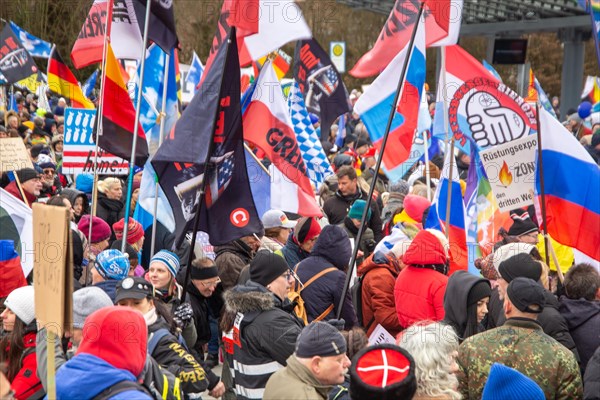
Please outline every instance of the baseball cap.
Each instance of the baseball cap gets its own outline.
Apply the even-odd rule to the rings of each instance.
[[[508,286],[507,291],[508,298],[515,307],[522,312],[533,313],[541,313],[545,304],[545,300],[544,289],[532,279],[521,277],[519,277],[512,280]],[[538,307],[532,308],[531,306],[535,305]]]
[[[263,215],[261,219],[264,227],[266,229],[280,227],[292,229],[296,226],[296,221],[290,221],[284,212],[279,210],[269,210]]]
[[[128,277],[117,283],[116,290],[115,303],[117,303],[121,300],[126,299],[136,299],[140,300],[145,298],[154,296],[154,288],[152,284],[141,277]]]

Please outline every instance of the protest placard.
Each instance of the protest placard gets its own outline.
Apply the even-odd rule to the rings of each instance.
[[[33,164],[22,138],[4,138],[0,140],[0,172],[12,171],[24,168],[33,168]]]
[[[537,148],[537,138],[534,134],[523,138],[511,141],[507,143],[486,149],[480,152],[481,159],[499,208],[501,213],[533,204],[533,193],[535,181],[535,155]]]

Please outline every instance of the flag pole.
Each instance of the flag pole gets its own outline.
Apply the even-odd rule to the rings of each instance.
[[[427,198],[430,203],[432,199],[431,194],[431,179],[430,175],[429,156],[428,151],[429,153],[428,142],[428,136],[427,131],[423,131],[422,134],[424,141],[424,154],[425,168],[426,176],[427,194]]]
[[[449,225],[451,209],[452,189],[453,178],[454,160],[454,151],[455,141],[453,135],[450,140],[449,158],[450,158],[449,168],[448,175],[448,192],[446,204],[445,229],[445,235],[448,240],[449,238]],[[443,168],[442,173],[443,175]]]
[[[407,49],[407,53],[399,80],[387,123],[385,132],[375,167],[375,171],[380,171],[383,156],[391,128],[396,108],[401,92],[412,53],[416,34],[423,14],[425,2],[421,2],[416,20]],[[350,260],[343,289],[341,296],[342,300],[347,294],[351,279],[359,248],[359,244],[366,227],[367,221],[367,217],[372,201],[377,179],[373,179],[371,183],[366,201],[366,205],[363,211],[360,227],[356,237],[351,259]],[[341,301],[336,311],[336,318],[339,319],[345,302]]]
[[[143,42],[140,69],[140,82],[136,101],[134,127],[131,155],[129,163],[129,168],[128,183],[126,197],[124,220],[123,239],[120,252],[125,253],[125,249],[127,242],[130,208],[131,198],[133,185],[133,181],[136,153],[136,148],[139,130],[139,125],[141,102],[144,81],[146,54],[146,47],[148,40],[148,33],[151,5],[151,0],[146,0],[146,9],[144,25]]]
[[[536,102],[536,120],[537,130],[538,152],[538,170],[540,182],[540,187],[542,219],[542,230],[544,234],[544,246],[546,262],[546,265],[550,266],[549,243],[547,233],[547,219],[544,183],[543,165],[542,150],[542,144],[540,120],[539,113],[540,111],[538,102]],[[561,268],[557,263],[557,269]]]
[[[162,144],[165,126],[166,112],[166,101],[168,86],[168,81],[170,61],[170,54],[166,54],[163,82],[163,89],[161,111],[159,114],[160,121],[159,142],[159,148]],[[153,220],[150,253],[151,258],[155,253],[155,246],[157,222],[158,201],[159,193],[159,186],[158,179],[155,179],[155,197],[153,213]]]
[[[268,170],[264,165],[261,160],[258,159],[258,158],[246,143],[244,143],[244,147],[251,156],[264,171],[266,173],[270,176],[271,176],[270,172]]]

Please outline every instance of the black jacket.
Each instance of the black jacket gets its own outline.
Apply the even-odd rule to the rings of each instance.
[[[223,318],[236,321],[229,332],[224,332],[223,339],[226,357],[229,365],[233,370],[234,385],[238,399],[255,398],[262,398],[262,393],[270,376],[275,372],[287,365],[286,359],[294,353],[297,338],[304,325],[293,313],[293,307],[287,299],[282,300],[259,284],[250,281],[245,285],[238,285],[224,293],[225,309],[225,314]]]
[[[589,361],[583,380],[584,388],[584,400],[600,400],[600,346],[595,352],[592,357]]]
[[[226,290],[236,285],[241,271],[252,259],[254,255],[250,247],[240,239],[238,239],[224,245],[215,247],[215,251],[216,255],[215,259],[215,263],[218,269],[219,276],[222,282],[222,286]]]
[[[461,342],[465,339],[464,335],[468,321],[467,305],[469,293],[474,286],[481,281],[488,282],[487,280],[476,276],[466,271],[457,271],[449,278],[444,297],[444,304],[445,316],[444,321],[453,327]]]
[[[559,305],[556,297],[551,293],[544,289],[546,303],[542,312],[538,315],[537,322],[542,326],[544,333],[550,336],[567,348],[572,351],[577,361],[580,362],[580,357],[577,349],[569,330],[565,319],[558,310]],[[503,325],[506,320],[503,307],[503,302],[499,298],[498,289],[493,289],[488,308],[488,321],[487,330]]]
[[[97,203],[96,210],[96,216],[104,220],[110,227],[112,232],[109,240],[110,244],[117,239],[112,228],[113,224],[117,222],[123,218],[125,210],[124,204],[121,200],[108,199],[108,197],[102,193],[98,193]]]
[[[358,192],[353,195],[347,196],[342,195],[339,191],[336,191],[335,195],[326,200],[323,206],[323,210],[327,217],[330,224],[335,225],[342,223],[354,201],[360,199],[367,201],[368,193],[363,192],[359,187]],[[372,213],[367,225],[372,229],[376,243],[378,242],[383,238],[382,227],[382,223],[380,215],[380,210],[375,201],[371,201],[371,207]]]
[[[565,319],[572,337],[576,345],[579,354],[581,358],[581,366],[582,372],[585,372],[586,367],[595,350],[600,346],[600,301],[590,301],[583,299],[573,300],[562,296],[559,302],[559,311]]]
[[[300,280],[304,283],[321,271],[328,268],[333,267],[338,269],[322,276],[301,291],[301,296],[305,304],[309,322],[321,314],[333,303],[334,309],[323,320],[335,318],[336,311],[340,303],[344,302],[343,310],[341,316],[345,321],[345,328],[348,329],[359,324],[356,315],[352,302],[349,289],[344,299],[341,298],[346,278],[346,271],[351,255],[351,246],[346,232],[338,226],[328,225],[322,231],[309,257],[298,264],[297,273]]]
[[[292,235],[290,235],[286,243],[281,250],[281,252],[287,263],[290,268],[294,268],[299,262],[308,257],[311,254],[301,249],[299,245],[295,242]]]
[[[212,296],[207,298],[202,295],[194,285],[192,282],[188,282],[186,300],[191,304],[194,314],[194,322],[196,325],[197,339],[196,348],[209,342],[211,338],[211,334],[209,322],[209,315],[212,315],[218,319],[220,315],[223,304],[223,290],[221,285],[218,285]]]

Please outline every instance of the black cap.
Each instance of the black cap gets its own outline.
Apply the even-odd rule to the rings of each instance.
[[[154,296],[154,289],[153,285],[141,277],[127,277],[117,283],[116,290],[115,303],[117,303],[121,300],[126,299],[142,299]]]
[[[268,285],[284,273],[290,270],[288,265],[284,258],[267,250],[262,250],[257,252],[249,267],[250,277],[252,281],[260,284],[266,287]]]
[[[532,258],[529,254],[519,253],[503,261],[499,266],[498,270],[500,275],[505,281],[510,283],[512,280],[518,277],[525,277],[537,281],[540,279],[542,272],[542,267],[540,263]]]
[[[347,347],[346,341],[340,332],[335,327],[330,324],[325,322],[318,321],[310,324],[303,329],[297,339],[295,351],[296,355],[301,358],[310,358],[316,356],[324,357],[335,356],[346,353]]]
[[[40,174],[35,170],[31,168],[25,168],[18,170],[16,173],[20,183],[22,184],[27,181],[32,179],[39,178]]]
[[[525,235],[529,233],[536,232],[539,230],[537,225],[532,221],[527,211],[525,210],[513,210],[510,214],[511,218],[513,219],[513,223],[509,229],[507,233],[511,236],[520,236]]]
[[[507,289],[507,294],[510,301],[519,311],[530,313],[541,313],[545,305],[545,297],[544,290],[541,286],[531,279],[519,277],[511,281]],[[537,307],[532,308],[531,305],[536,305]]]

